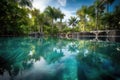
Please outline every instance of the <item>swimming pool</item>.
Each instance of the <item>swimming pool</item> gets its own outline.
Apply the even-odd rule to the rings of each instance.
[[[0,80],[120,80],[120,43],[118,42],[100,41],[80,39],[79,40],[71,39],[50,38],[43,38],[23,37],[1,37],[0,40]]]

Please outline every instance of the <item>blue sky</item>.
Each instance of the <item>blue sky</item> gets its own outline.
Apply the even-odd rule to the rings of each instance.
[[[46,7],[49,6],[53,6],[57,8],[60,8],[61,10],[65,15],[64,21],[65,20],[66,20],[70,18],[70,16],[76,16],[76,12],[80,7],[81,9],[81,6],[85,5],[90,6],[88,5],[94,4],[92,3],[96,0],[34,0],[33,3],[33,7],[36,7],[34,8],[40,9],[41,12],[43,12]],[[120,1],[120,0],[115,0],[114,4],[112,6],[114,6],[114,5],[119,3]],[[111,11],[113,8],[111,7]]]

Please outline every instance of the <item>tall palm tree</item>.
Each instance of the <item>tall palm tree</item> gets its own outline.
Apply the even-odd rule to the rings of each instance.
[[[52,22],[51,21],[52,25],[52,34],[53,32],[53,24],[55,17],[54,13],[55,15],[53,8],[49,6],[45,9],[44,14],[45,12],[46,16],[50,17]]]
[[[45,22],[45,18],[44,20],[45,16],[44,13],[41,13],[40,15],[39,13],[38,20],[40,28],[40,31],[43,35],[43,27]]]
[[[32,18],[34,22],[34,24],[33,22],[34,26],[31,30],[35,29],[33,30],[35,31],[39,31],[38,27],[39,23],[39,21],[38,17],[40,13],[41,12],[37,9],[35,9],[31,11]]]
[[[60,17],[60,21],[61,23],[65,15],[62,13],[61,13],[59,17]]]
[[[44,13],[39,13],[41,12],[37,9],[35,9],[31,12],[35,22],[34,23],[36,24],[34,25],[39,27],[36,27],[37,29],[40,33],[43,33],[43,27],[46,21],[45,22],[46,18]]]
[[[88,7],[87,12],[87,16],[89,20],[87,23],[88,27],[86,28],[89,30],[94,30],[96,26],[95,25],[96,15],[95,11],[95,7],[96,6],[92,5]]]
[[[54,21],[55,19],[55,21],[59,18],[63,19],[64,15],[63,12],[62,14],[59,8],[57,9],[54,7],[49,6],[45,9],[44,14],[45,12],[46,16],[50,17],[52,22],[51,21],[52,25],[52,35],[53,33],[53,29],[54,23],[53,25]],[[62,21],[62,20],[61,19],[61,21]]]
[[[78,12],[76,14],[80,17],[81,23],[84,25],[80,25],[83,27],[83,31],[85,31],[86,24],[87,18],[86,20],[87,12],[87,6],[82,6],[82,8],[76,11]]]
[[[96,0],[93,5],[95,8],[95,26],[96,28],[94,29],[98,30],[100,28],[101,18],[103,15],[103,13],[105,9],[105,0]]]
[[[62,18],[63,19],[65,15],[61,12],[60,8],[59,8],[57,9],[56,10],[56,17],[60,19],[60,22],[62,22]]]
[[[56,12],[57,16],[60,20],[58,23],[57,27],[60,27],[58,28],[59,30],[60,31],[61,31],[63,27],[63,25],[62,21],[65,15],[63,14],[59,8],[55,10],[57,11]]]
[[[100,22],[99,18],[100,20],[100,15],[102,17],[106,16],[106,19],[108,16],[107,17],[108,14],[109,15],[109,8],[110,6],[115,0],[101,0],[100,2],[99,0],[98,8],[98,12],[99,14],[98,15],[99,19],[96,21]],[[100,14],[104,12],[104,11],[106,7],[106,12],[108,13],[107,15],[106,14],[102,15]],[[103,23],[105,24],[104,29],[109,26],[108,25],[107,23]],[[103,22],[103,21],[102,20],[102,22]],[[97,24],[98,24],[98,23],[97,22]]]

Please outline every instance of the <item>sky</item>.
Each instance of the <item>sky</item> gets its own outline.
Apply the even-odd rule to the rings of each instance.
[[[37,8],[38,9],[42,12],[44,11],[47,6],[52,6],[53,7],[60,8],[61,11],[65,14],[64,21],[67,21],[70,17],[71,16],[76,16],[76,11],[82,7],[80,6],[86,5],[87,6],[92,5],[95,0],[33,0],[33,7]],[[115,0],[115,3],[114,1],[113,6],[116,4],[118,4],[120,1],[120,0]]]

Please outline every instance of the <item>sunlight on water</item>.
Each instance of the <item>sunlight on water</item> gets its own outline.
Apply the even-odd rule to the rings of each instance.
[[[4,38],[0,38],[0,80],[119,80],[120,78],[120,43],[114,42],[97,41],[87,40],[77,40],[69,39],[49,38],[42,38],[22,37],[14,37],[8,38],[2,37]]]

